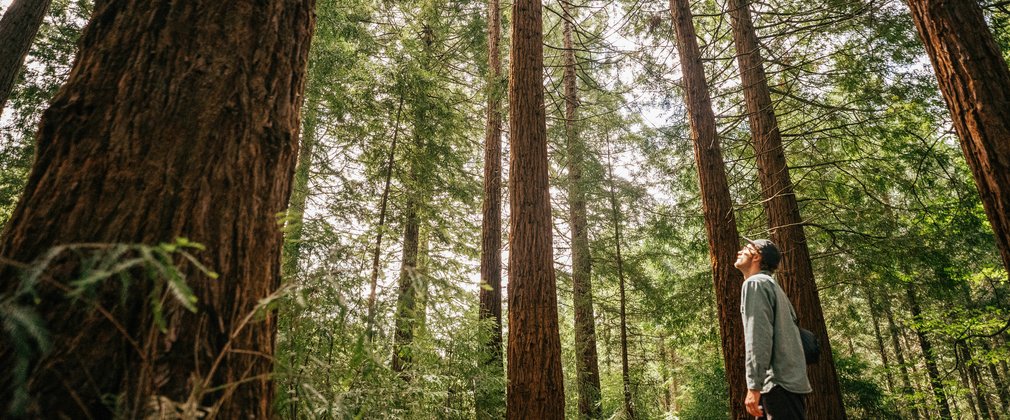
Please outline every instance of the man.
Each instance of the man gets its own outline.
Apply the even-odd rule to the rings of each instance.
[[[745,337],[747,395],[744,402],[748,412],[756,417],[773,420],[805,419],[805,409],[804,394],[813,392],[806,374],[806,363],[795,312],[787,296],[772,276],[780,261],[781,255],[775,244],[766,239],[752,240],[744,238],[749,243],[738,252],[734,266],[743,273],[745,279],[741,293],[741,307]]]

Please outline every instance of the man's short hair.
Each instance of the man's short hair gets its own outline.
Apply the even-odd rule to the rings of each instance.
[[[763,239],[752,240],[748,238],[744,237],[745,240],[752,245],[760,253],[761,257],[760,269],[766,271],[774,272],[777,268],[781,260],[781,254],[778,248],[771,240]]]

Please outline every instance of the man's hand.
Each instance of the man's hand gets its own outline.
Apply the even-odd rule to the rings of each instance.
[[[747,395],[745,399],[745,406],[748,413],[756,417],[760,417],[764,414],[762,408],[759,404],[761,394],[759,390],[748,390]]]

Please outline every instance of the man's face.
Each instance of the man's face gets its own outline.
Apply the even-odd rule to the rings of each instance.
[[[733,266],[742,271],[751,267],[754,262],[760,261],[760,255],[756,248],[752,244],[748,244],[738,251],[736,260]]]

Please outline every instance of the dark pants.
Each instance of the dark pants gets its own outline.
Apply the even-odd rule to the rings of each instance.
[[[776,385],[769,392],[761,394],[759,405],[763,406],[764,416],[757,419],[761,420],[805,420],[805,396],[802,394],[798,394],[790,392],[781,387]]]

